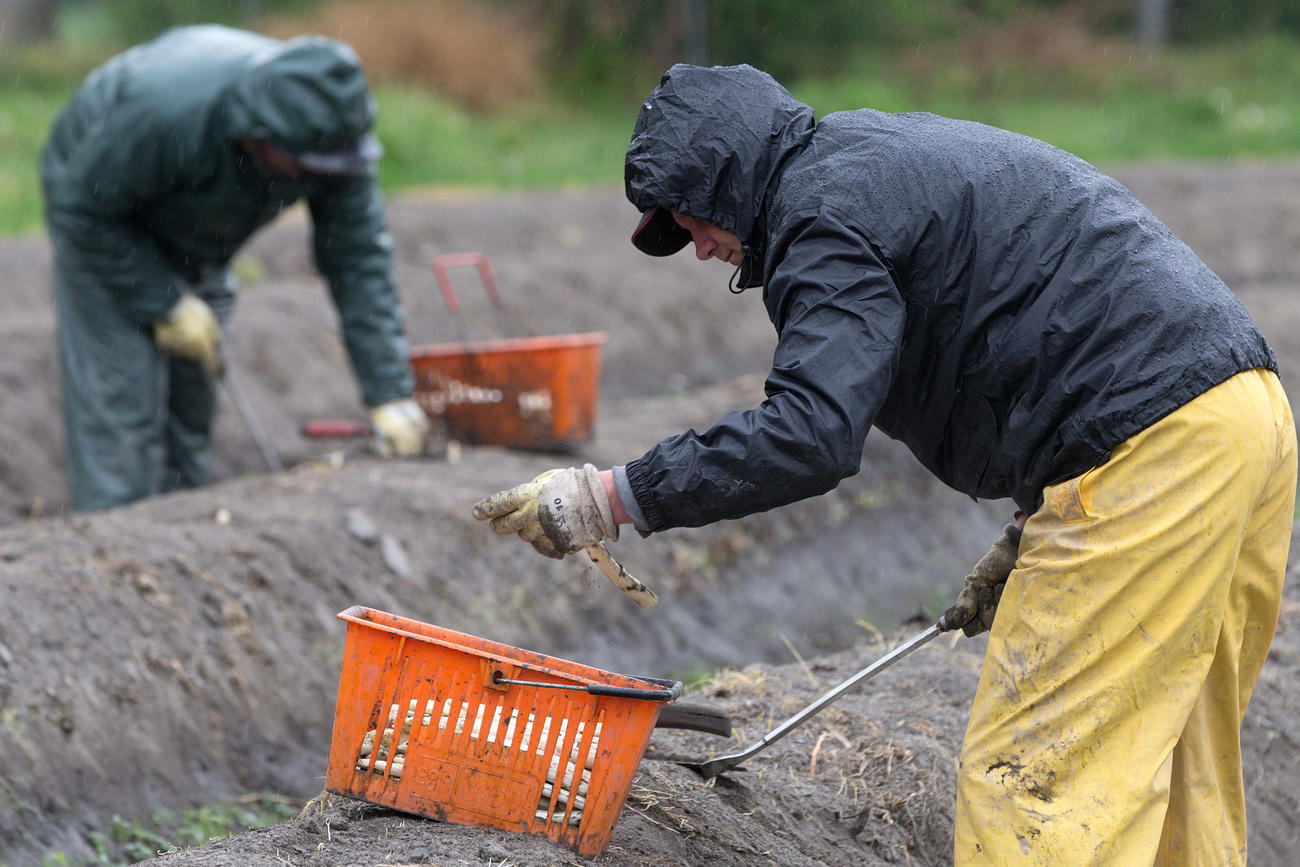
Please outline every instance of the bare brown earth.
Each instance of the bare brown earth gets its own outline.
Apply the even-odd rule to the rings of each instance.
[[[336,613],[356,603],[620,672],[678,677],[724,668],[696,697],[731,711],[735,738],[656,731],[651,753],[705,756],[744,746],[935,615],[1011,511],[1007,503],[974,503],[933,482],[895,442],[871,436],[860,474],[829,495],[740,521],[613,544],[616,554],[661,596],[657,609],[638,609],[583,561],[545,561],[515,539],[498,539],[467,514],[475,499],[558,464],[622,462],[669,434],[758,400],[773,341],[756,291],[735,298],[725,291],[727,270],[690,259],[645,260],[625,242],[633,212],[616,190],[500,195],[441,194],[398,198],[389,207],[414,342],[447,343],[460,337],[607,331],[597,434],[570,455],[547,455],[465,445],[438,459],[386,462],[299,436],[301,422],[324,416],[362,417],[324,289],[309,273],[304,219],[292,213],[257,238],[238,267],[246,279],[231,339],[235,379],[289,470],[272,475],[230,404],[218,422],[216,483],[94,516],[65,514],[47,246],[39,236],[0,243],[0,568],[6,615],[0,627],[0,865],[36,864],[57,851],[73,862],[93,855],[87,836],[115,815],[145,821],[155,808],[213,803],[254,791],[303,801],[299,819],[161,857],[174,865],[576,864],[588,861],[541,838],[425,820],[322,794],[344,634]],[[939,638],[712,787],[671,761],[645,760],[608,849],[591,864],[946,864],[950,859],[954,766],[983,648],[979,640]],[[1277,349],[1288,386],[1300,369],[1300,163],[1132,167],[1115,172],[1235,287]],[[1254,864],[1289,865],[1300,838],[1294,819],[1300,803],[1300,594],[1291,575],[1281,625],[1243,732]],[[447,318],[425,262],[427,254],[467,250],[488,254],[509,306],[503,318],[486,308],[469,271],[458,282],[467,313],[462,323]]]

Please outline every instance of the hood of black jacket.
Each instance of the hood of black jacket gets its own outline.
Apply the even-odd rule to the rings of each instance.
[[[762,268],[752,266],[763,263],[764,207],[787,159],[808,144],[816,124],[812,108],[798,101],[770,75],[750,66],[704,67],[678,64],[671,67],[641,107],[625,160],[625,188],[628,199],[642,212],[659,205],[702,220],[738,236],[752,265],[742,270],[748,278],[741,286],[760,285],[763,281]]]

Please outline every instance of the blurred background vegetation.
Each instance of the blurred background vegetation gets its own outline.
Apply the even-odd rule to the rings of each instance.
[[[639,104],[671,62],[749,63],[769,71],[820,113],[865,106],[891,111],[929,111],[991,123],[1042,138],[1099,164],[1158,159],[1252,159],[1290,156],[1300,152],[1300,3],[1295,0],[653,0],[0,0],[0,232],[38,231],[40,203],[36,164],[50,121],[89,70],[112,54],[178,24],[220,22],[285,37],[309,31],[347,40],[363,58],[380,104],[379,133],[388,149],[380,170],[388,191],[431,185],[503,187],[620,183],[622,156]]]

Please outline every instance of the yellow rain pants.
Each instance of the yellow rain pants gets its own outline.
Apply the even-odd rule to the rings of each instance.
[[[1246,821],[1239,735],[1243,716],[1276,627],[1294,512],[1297,438],[1288,401],[1274,373],[1252,369],[1217,386],[1114,449],[1110,460],[1074,479],[1045,489],[1045,503],[1025,524],[1018,560],[1000,600],[965,738],[957,781],[955,864],[1112,865],[1234,865],[1246,863]]]

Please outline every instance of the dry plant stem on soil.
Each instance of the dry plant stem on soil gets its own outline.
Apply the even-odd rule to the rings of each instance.
[[[824,741],[829,737],[833,737],[838,741],[847,749],[851,749],[852,745],[842,733],[835,729],[830,729],[825,731],[819,736],[811,753],[809,765],[809,776],[816,776],[817,772],[817,759]]]

